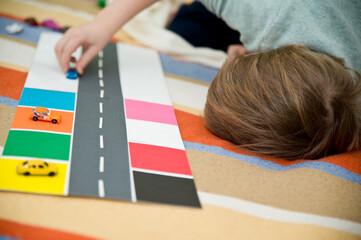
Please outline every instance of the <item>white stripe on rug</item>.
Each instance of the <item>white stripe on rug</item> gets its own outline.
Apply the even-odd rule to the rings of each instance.
[[[253,216],[265,219],[284,222],[304,224],[308,224],[330,228],[354,234],[361,236],[361,224],[355,222],[329,217],[321,216],[313,214],[304,213],[286,210],[264,205],[252,202],[234,198],[220,195],[197,191],[202,204],[207,204],[225,208]]]

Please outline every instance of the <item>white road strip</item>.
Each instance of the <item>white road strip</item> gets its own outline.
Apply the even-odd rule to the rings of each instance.
[[[103,58],[103,51],[100,51],[99,54],[98,53],[99,58]]]
[[[99,122],[99,128],[102,129],[103,123],[103,119],[104,118],[100,117]]]
[[[155,174],[165,176],[175,177],[182,178],[193,179],[193,176],[181,174],[171,173],[164,172],[158,171],[149,170],[145,169],[137,168],[132,168],[133,171],[141,172],[146,173]]]
[[[26,161],[31,160],[36,160],[39,158],[29,157],[13,156],[1,156],[1,159],[5,159],[20,160]],[[46,162],[49,162],[59,164],[65,165],[69,166],[69,163],[64,163],[64,160],[51,159],[45,158],[40,159]],[[2,148],[3,150],[3,147],[0,147],[0,153]]]
[[[292,223],[307,224],[325,227],[329,228],[344,231],[361,236],[361,224],[354,222],[346,220],[335,218],[322,216],[311,214],[292,211],[281,209],[252,202],[230,197],[198,191],[198,195],[202,203],[212,205],[229,209],[256,217],[277,221]]]
[[[104,90],[102,88],[100,91],[100,98],[104,98]]]
[[[98,61],[98,67],[101,68],[103,67],[103,61],[104,60],[100,59]]]
[[[61,135],[72,135],[72,133],[65,133],[53,131],[41,130],[37,130],[37,132],[51,133],[55,133]],[[16,131],[34,131],[33,129],[29,129],[15,128],[11,128],[11,130]]]
[[[100,87],[104,87],[104,83],[103,79],[100,79],[99,82]]]
[[[4,148],[3,146],[0,146],[0,157],[2,155]]]
[[[100,68],[98,72],[99,78],[103,78],[103,70],[101,69]]]
[[[98,189],[99,195],[102,199],[105,195],[104,184],[103,180],[99,179],[98,182]]]
[[[100,156],[99,170],[100,172],[104,172],[104,157],[102,156]]]
[[[75,111],[61,109],[57,108],[47,108],[50,110],[60,111],[65,112],[72,113]],[[33,109],[35,107],[33,106],[26,105],[20,104],[18,104],[18,107],[25,107]]]
[[[100,148],[104,148],[104,146],[103,135],[100,135]]]
[[[103,113],[103,104],[101,101],[99,104],[99,109],[100,113]]]

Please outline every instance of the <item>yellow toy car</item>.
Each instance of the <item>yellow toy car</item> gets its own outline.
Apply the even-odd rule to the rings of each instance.
[[[50,121],[55,124],[61,122],[61,118],[62,116],[60,113],[48,110],[47,108],[41,107],[36,107],[35,109],[34,107],[32,114],[31,112],[30,118],[34,120],[34,121],[41,120],[46,121]]]
[[[30,160],[28,161],[24,161],[17,166],[17,173],[22,174],[27,176],[30,175],[45,175],[54,176],[58,171],[56,164],[50,163],[40,160]]]

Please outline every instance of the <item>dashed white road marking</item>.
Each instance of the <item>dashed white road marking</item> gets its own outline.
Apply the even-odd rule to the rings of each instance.
[[[102,198],[105,196],[104,183],[102,179],[99,179],[98,182],[98,188],[99,196]]]
[[[104,148],[104,146],[103,135],[100,135],[100,148]]]
[[[103,104],[101,101],[99,104],[99,109],[100,113],[103,113]]]
[[[103,61],[104,60],[100,59],[98,61],[99,70],[98,73],[100,80],[99,78],[99,83],[100,87],[104,87],[103,76],[103,70],[101,69],[103,66]],[[98,182],[98,187],[99,195],[102,199],[105,195],[104,184],[104,181],[101,179],[99,179]],[[99,169],[100,172],[104,172],[104,156],[100,156]],[[100,148],[102,149],[104,148],[104,144],[103,135],[100,135]],[[99,128],[102,129],[103,123],[103,117],[100,117],[99,120]],[[99,104],[99,109],[100,113],[103,113],[103,104],[101,101]],[[100,98],[103,98],[104,96],[104,91],[102,88],[100,91]],[[103,58],[103,51],[100,51],[98,55],[99,55],[99,59],[100,58]]]
[[[104,157],[102,156],[100,156],[99,170],[100,172],[104,172]]]
[[[99,128],[102,129],[103,123],[103,119],[104,118],[100,117],[99,122]]]

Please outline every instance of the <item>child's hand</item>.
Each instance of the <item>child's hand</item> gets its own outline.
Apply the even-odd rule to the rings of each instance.
[[[78,62],[76,68],[79,74],[83,74],[84,69],[86,66],[98,53],[104,47],[115,32],[140,11],[157,1],[158,0],[114,0],[96,16],[94,20],[88,23],[69,29],[59,41],[55,47],[56,56],[64,72],[68,71],[71,55],[79,46],[83,46],[83,53]]]
[[[79,74],[83,74],[84,69],[89,62],[96,56],[101,49],[103,49],[106,44],[112,36],[112,32],[110,31],[104,26],[100,22],[94,21],[69,29],[56,45],[55,48],[56,55],[59,63],[65,73],[69,68],[69,62],[72,54],[79,46],[83,46],[83,52],[77,64],[76,68]]]

